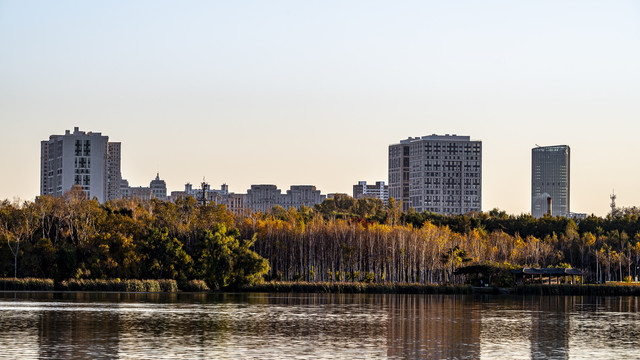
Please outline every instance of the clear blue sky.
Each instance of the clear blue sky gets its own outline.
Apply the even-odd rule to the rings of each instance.
[[[179,1],[0,1],[0,198],[32,199],[39,191],[39,141],[77,126],[108,135],[112,141],[122,141],[122,172],[133,186],[147,185],[158,171],[171,190],[180,190],[187,181],[198,183],[204,176],[215,188],[225,181],[233,192],[243,192],[253,183],[273,183],[285,189],[292,184],[315,184],[324,192],[351,192],[351,186],[359,180],[387,180],[387,146],[404,138],[435,133],[455,133],[483,140],[483,209],[500,208],[514,214],[530,211],[530,152],[534,145],[568,144],[572,150],[572,211],[606,214],[611,190],[615,188],[620,206],[640,205],[640,140],[640,2],[634,1],[432,1]]]

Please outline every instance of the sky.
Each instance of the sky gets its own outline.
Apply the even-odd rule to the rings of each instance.
[[[132,186],[147,186],[158,172],[170,190],[182,190],[186,182],[197,184],[204,178],[215,188],[226,182],[232,192],[243,193],[253,184],[275,184],[285,191],[292,184],[315,184],[323,193],[350,192],[357,181],[387,181],[387,147],[408,137],[436,134],[468,135],[483,142],[483,210],[498,208],[513,214],[530,212],[531,150],[535,145],[565,144],[571,146],[571,211],[605,215],[609,209],[609,196],[615,188],[618,206],[640,206],[640,1],[295,1],[0,1],[0,198],[31,200],[39,193],[40,141],[74,128],[101,133],[122,144],[122,174]]]

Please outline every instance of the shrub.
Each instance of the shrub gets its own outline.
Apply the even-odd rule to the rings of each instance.
[[[162,292],[178,292],[179,288],[177,282],[174,280],[156,280],[156,281],[159,285],[159,291]]]
[[[203,292],[210,291],[210,289],[207,285],[205,281],[201,280],[191,280],[181,285],[181,290],[189,292]]]

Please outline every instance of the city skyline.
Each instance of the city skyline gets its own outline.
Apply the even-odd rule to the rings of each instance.
[[[421,140],[433,138],[443,138],[440,140],[446,140],[449,138],[455,139],[460,138],[464,140],[469,141],[470,136],[463,136],[461,137],[455,134],[449,135],[451,134],[439,135],[435,134],[431,135],[413,138],[408,138],[407,140],[403,140],[399,143],[408,143],[414,140],[416,141]],[[79,130],[79,127],[74,127],[73,133],[69,130],[65,130],[65,135],[68,136],[71,134],[71,136],[78,134],[83,138],[89,135],[89,137],[101,137],[107,140],[103,141],[108,141],[108,136],[102,136],[102,132]],[[270,186],[277,187],[278,189],[282,186],[280,184],[262,183],[259,184],[255,182],[251,183],[247,189],[249,191],[256,186]],[[51,135],[50,137],[52,140],[41,141],[42,153],[45,149],[44,147],[46,143],[50,142],[54,139],[61,139],[66,136],[61,135]],[[536,144],[536,148],[532,149],[535,154],[535,149],[543,149],[561,147],[566,147],[568,150],[568,146],[564,145],[558,145],[548,146],[542,147]],[[322,191],[326,194],[339,193],[349,194],[349,192],[340,192]],[[109,142],[109,145],[114,144],[118,146],[118,155],[119,155],[121,142],[113,143]],[[136,186],[131,186],[130,189],[139,188],[144,188],[144,186],[139,186],[139,184],[133,184]],[[152,183],[159,180],[159,173],[156,173],[156,178],[150,182]],[[535,160],[532,157],[532,164],[531,175],[533,178],[533,165]],[[124,176],[121,180],[127,183],[127,186],[129,186],[128,180]],[[167,187],[167,192],[171,192],[174,188]],[[228,190],[229,185],[223,182],[223,187],[226,187]],[[473,142],[477,142],[481,144],[483,140],[473,140]],[[186,181],[185,186],[191,185],[190,181]],[[527,213],[532,215],[536,216],[532,210]],[[555,207],[554,208],[554,216],[558,216],[560,213],[556,214]],[[306,185],[299,184],[297,185],[291,185],[294,186],[308,186]],[[488,209],[482,208],[482,211],[488,211],[492,209]],[[390,144],[389,147],[395,146],[395,144]],[[207,186],[210,186],[209,182],[206,181]],[[533,203],[530,204],[533,209]],[[533,194],[532,196],[531,201],[533,201]],[[31,200],[29,199],[20,199],[23,200]],[[203,182],[205,182],[205,178],[203,178]],[[164,183],[164,179],[160,181]],[[314,188],[315,190],[315,185],[312,185]],[[44,165],[41,163],[41,167]],[[383,184],[386,180],[383,180]],[[181,192],[180,190],[175,192]],[[120,159],[117,161],[120,162]],[[521,212],[526,213],[528,212]],[[42,183],[42,177],[41,180]]]
[[[82,190],[100,202],[130,197],[145,200],[154,198],[171,202],[186,196],[227,205],[234,213],[246,208],[265,212],[276,204],[286,207],[314,206],[333,194],[322,195],[315,185],[292,185],[284,195],[276,184],[252,184],[245,194],[229,192],[229,186],[224,182],[219,190],[214,189],[203,179],[200,190],[194,189],[189,181],[184,186],[184,190],[169,191],[158,172],[148,186],[131,186],[121,173],[120,168],[121,142],[109,142],[109,137],[99,132],[81,130],[75,126],[73,130],[65,130],[64,135],[50,135],[48,140],[41,141],[41,157],[40,194],[60,196],[71,189],[71,185],[80,185]],[[388,186],[383,180],[368,186],[365,180],[353,185],[353,198],[378,198],[386,204],[390,196],[401,203],[403,211],[432,212],[442,214],[462,214],[481,211],[482,187],[482,141],[455,134],[433,135],[411,137],[389,146],[388,159]],[[570,147],[563,145],[542,147],[538,145],[532,149],[531,215],[538,218],[548,213],[553,216],[574,216],[570,209]],[[551,213],[551,199],[554,207]]]
[[[507,1],[446,3],[410,1],[402,4],[325,2],[320,5],[286,1],[269,4],[184,3],[148,2],[127,3],[25,2],[0,1],[0,165],[0,198],[32,200],[38,193],[38,142],[47,136],[74,127],[101,132],[122,143],[122,172],[132,185],[145,185],[158,171],[171,189],[203,176],[212,184],[229,183],[233,192],[245,191],[252,184],[313,184],[327,193],[348,193],[358,180],[386,180],[388,145],[407,137],[428,134],[466,134],[483,141],[483,167],[482,210],[498,208],[514,214],[530,212],[531,147],[538,145],[568,144],[571,148],[571,210],[604,216],[609,210],[609,196],[614,188],[619,206],[640,205],[640,191],[635,184],[640,172],[635,166],[640,149],[634,135],[640,130],[640,90],[639,5],[631,1],[516,4]]]

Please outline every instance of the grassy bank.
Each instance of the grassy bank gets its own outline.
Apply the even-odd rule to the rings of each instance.
[[[0,291],[84,291],[107,292],[169,292],[174,293],[179,291],[194,292],[204,292],[211,291],[203,280],[193,280],[179,285],[175,280],[138,280],[134,279],[122,280],[118,279],[100,280],[73,279],[56,282],[51,279],[25,278],[0,278]],[[388,294],[445,294],[500,293],[499,289],[489,288],[476,288],[466,285],[391,284],[385,284],[354,282],[322,282],[318,283],[302,282],[267,282],[260,284],[253,285],[227,290],[245,292],[294,293],[365,293]],[[633,283],[606,283],[608,284],[576,285],[563,284],[559,285],[526,285],[513,288],[506,288],[501,292],[522,295],[557,295],[580,296],[640,296],[640,285]]]
[[[376,293],[385,294],[389,293],[408,294],[468,294],[473,292],[472,287],[465,285],[449,286],[418,284],[383,284],[356,282],[323,282],[319,283],[299,282],[269,282],[260,284],[242,287],[237,290],[247,292],[265,292],[288,293]]]

